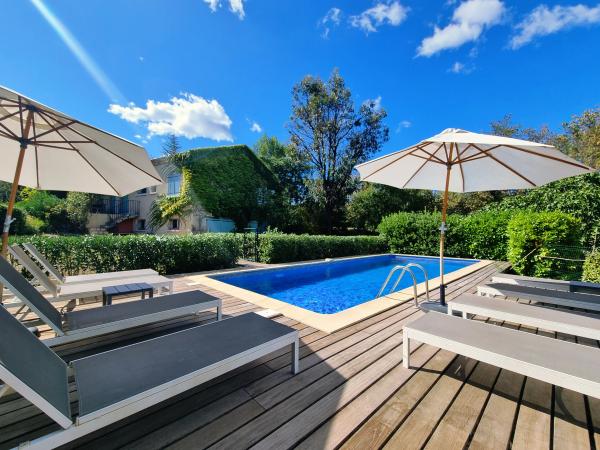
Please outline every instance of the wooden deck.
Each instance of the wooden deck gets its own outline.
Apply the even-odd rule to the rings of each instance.
[[[600,443],[600,401],[425,345],[415,346],[411,362],[416,369],[402,368],[402,326],[423,314],[408,301],[376,316],[329,335],[283,317],[274,319],[300,330],[301,339],[301,372],[293,377],[289,372],[289,354],[280,352],[244,367],[76,442],[70,447],[145,449],[163,448],[178,449],[277,449],[292,448],[312,449],[441,448],[448,449],[477,448],[520,448],[533,449],[596,448]],[[54,424],[23,399],[14,395],[0,401],[0,447],[9,447],[57,428]],[[447,294],[449,300],[463,292],[475,292],[475,287],[506,266],[496,264],[451,284]],[[241,314],[257,309],[254,305],[229,297],[224,297],[224,316]],[[63,349],[68,358],[78,357],[76,348]],[[191,289],[182,277],[177,284],[177,289]],[[197,320],[210,322],[214,316],[209,314]],[[598,341],[580,340],[585,344],[597,346]],[[541,330],[526,329],[530,332],[549,334]],[[575,339],[560,334],[559,339]]]

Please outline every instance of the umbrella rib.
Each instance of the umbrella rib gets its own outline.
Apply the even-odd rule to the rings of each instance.
[[[421,164],[421,165],[411,176],[402,186],[402,189],[406,187],[409,182],[420,172],[427,163],[431,161],[435,154],[436,153],[440,150],[443,145],[443,142],[435,151],[433,154],[431,154],[429,158]]]
[[[490,154],[486,153],[476,145],[472,144],[473,147],[482,153],[486,154],[487,156],[510,171],[530,184],[535,187],[537,185],[514,169],[509,166],[508,165],[497,158]]]
[[[39,171],[38,150],[38,145],[34,143],[35,155],[36,179],[36,189],[40,189]],[[35,141],[36,133],[36,127],[35,120],[33,120],[32,123],[34,141]]]
[[[138,170],[142,172],[148,176],[161,183],[163,183],[162,179],[157,178],[143,169],[137,166],[130,161],[113,152],[107,148],[97,142],[92,140],[93,143],[104,150],[126,163],[132,166]],[[84,138],[89,139],[89,137],[78,131],[68,126],[67,128],[71,131]],[[123,140],[122,140],[124,142],[128,142]]]
[[[413,154],[413,156],[425,159],[431,160],[432,162],[436,162],[440,163],[445,165],[446,164],[443,160],[436,156],[436,153],[439,151],[443,144],[440,144],[436,150],[432,153],[429,152],[423,148],[419,149],[430,157],[430,158],[425,158],[424,157],[419,155]],[[436,160],[437,161],[434,161],[431,159],[432,158]]]
[[[0,127],[2,127],[8,133],[5,133],[7,137],[8,137],[14,140],[18,140],[19,138],[17,134],[16,134],[11,130],[3,124],[0,121]]]
[[[407,156],[408,156],[412,155],[415,151],[420,150],[424,151],[421,147],[422,144],[417,144],[419,145],[415,145],[412,149],[410,148],[404,151],[399,157],[394,159],[390,162],[381,167],[363,178],[362,177],[362,181],[364,181],[368,178],[384,169]]]
[[[16,111],[8,114],[0,118],[0,122],[15,116],[19,114],[19,110]],[[0,105],[1,106],[9,106],[7,105]],[[13,108],[15,107],[11,105],[10,107]]]
[[[72,150],[77,151],[77,150],[73,145],[73,143],[68,140],[58,129],[53,130],[62,138],[62,141],[57,141],[57,143],[64,143],[70,146]],[[47,118],[42,115],[42,118],[48,125],[52,126],[51,125],[47,119]]]
[[[585,165],[578,163],[564,160],[560,158],[554,156],[541,154],[534,151],[529,150],[516,146],[508,145],[504,145],[509,148],[530,154],[549,159],[554,160],[566,164],[585,169],[589,169],[589,167]]]
[[[99,175],[115,193],[117,197],[118,196],[121,196],[121,193],[106,179],[94,165],[90,163],[90,162],[82,153],[77,150],[75,150],[78,155]]]
[[[465,180],[463,168],[462,164],[460,161],[460,155],[461,153],[458,144],[454,144],[456,145],[457,155],[456,161],[458,164],[461,176],[462,183],[461,183],[463,193],[465,190]],[[468,144],[463,151],[464,153],[468,150],[471,145],[472,144]]]

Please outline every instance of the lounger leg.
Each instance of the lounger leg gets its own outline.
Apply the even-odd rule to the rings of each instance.
[[[297,339],[291,346],[291,356],[292,360],[291,363],[292,373],[296,375],[299,371],[299,340]]]
[[[469,316],[467,312],[463,311],[462,313],[462,317],[465,319],[469,319]]]
[[[453,315],[453,309],[451,305],[451,303],[449,303],[447,309],[447,314],[451,316]]]
[[[409,330],[404,329],[403,332],[403,365],[406,369],[410,368],[410,337],[408,331]]]
[[[218,321],[222,320],[222,305],[219,304],[217,307],[217,319]]]

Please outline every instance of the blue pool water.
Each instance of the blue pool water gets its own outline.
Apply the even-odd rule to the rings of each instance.
[[[328,314],[335,313],[374,299],[392,267],[413,262],[423,266],[431,279],[439,276],[439,258],[393,255],[377,256],[333,261],[271,269],[216,275],[211,278],[245,289],[318,313]],[[477,260],[445,259],[445,274],[449,273],[473,264]],[[398,290],[412,286],[411,276],[406,274],[398,286]],[[418,282],[424,281],[424,274],[419,270],[413,270]]]

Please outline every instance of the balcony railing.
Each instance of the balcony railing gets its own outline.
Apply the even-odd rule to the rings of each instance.
[[[101,199],[94,201],[90,209],[90,214],[105,214],[109,216],[109,222],[113,224],[125,219],[139,216],[140,210],[140,201],[120,198],[111,198],[107,199]]]

